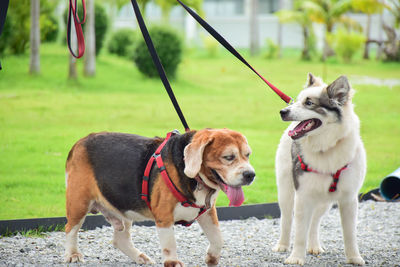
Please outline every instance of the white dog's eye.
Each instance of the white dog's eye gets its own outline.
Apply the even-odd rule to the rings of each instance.
[[[231,161],[235,159],[235,156],[233,155],[229,155],[227,156],[223,156],[223,158],[229,161]]]
[[[307,99],[304,104],[307,106],[309,106],[313,105],[313,102],[309,99]]]

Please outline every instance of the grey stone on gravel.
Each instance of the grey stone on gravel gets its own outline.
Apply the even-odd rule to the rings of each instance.
[[[73,264],[63,264],[64,244],[65,233],[55,232],[47,233],[44,238],[18,236],[0,238],[0,266],[137,266],[130,259],[111,244],[113,230],[109,227],[102,227],[95,230],[79,232],[79,246],[85,258],[85,263]],[[220,266],[285,266],[283,262],[290,252],[276,253],[271,250],[279,238],[279,219],[266,219],[260,220],[252,218],[244,220],[226,221],[220,222],[221,229],[225,243],[222,252]],[[369,201],[360,203],[358,221],[358,242],[361,253],[368,266],[400,266],[400,203],[382,203]],[[339,214],[338,209],[331,209],[323,219],[321,226],[321,239],[325,252],[317,256],[307,255],[306,266],[353,266],[346,264]],[[204,260],[208,242],[197,223],[188,228],[180,226],[175,227],[175,234],[177,242],[179,259],[189,266],[204,266]],[[155,227],[135,226],[132,229],[132,238],[136,247],[151,257],[156,262],[156,266],[161,266],[161,255]]]

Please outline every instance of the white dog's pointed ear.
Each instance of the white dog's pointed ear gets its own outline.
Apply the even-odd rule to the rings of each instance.
[[[205,132],[204,133],[193,137],[192,142],[185,147],[184,152],[184,158],[185,166],[184,171],[185,175],[193,179],[200,171],[203,160],[203,153],[206,146],[211,143],[213,139]]]
[[[327,91],[329,98],[335,102],[340,105],[344,105],[348,100],[349,99],[350,85],[346,76],[341,76],[333,82],[327,87]]]
[[[323,82],[321,78],[315,76],[311,73],[308,73],[307,77],[307,81],[304,87],[305,88],[313,87],[318,86],[324,85],[323,84]]]
[[[315,84],[316,80],[315,76],[312,73],[308,73],[307,78],[306,88],[309,87],[313,86]]]

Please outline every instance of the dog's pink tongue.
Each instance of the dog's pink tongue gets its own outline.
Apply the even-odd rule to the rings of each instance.
[[[230,201],[229,206],[233,206],[237,207],[241,205],[244,201],[244,193],[241,187],[236,187],[226,186],[226,194],[228,197]]]

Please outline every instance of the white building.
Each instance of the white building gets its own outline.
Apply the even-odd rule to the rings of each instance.
[[[203,4],[203,8],[207,22],[211,25],[234,46],[238,48],[248,48],[250,44],[250,4],[251,0],[204,0]],[[268,37],[278,44],[278,30],[279,24],[278,19],[273,13],[281,8],[291,9],[292,0],[258,0],[258,38],[260,47],[264,46]],[[187,40],[201,44],[201,35],[207,34],[200,26],[196,26],[196,22],[191,18],[181,6],[175,6],[171,12],[170,17],[170,25],[179,29],[184,32]],[[302,48],[303,38],[300,26],[296,24],[282,24],[282,47]],[[118,13],[113,24],[113,29],[124,28],[122,27],[136,28],[137,24],[131,4],[126,4]],[[385,39],[385,35],[379,31],[381,24],[381,19],[390,24],[392,18],[390,14],[386,11],[382,17],[375,15],[372,16],[371,31],[371,39]],[[146,8],[146,12],[145,17],[149,23],[161,23],[161,11],[159,7],[153,3],[149,3]],[[322,47],[322,38],[324,30],[323,26],[318,24],[314,24],[314,28],[318,42],[318,47]],[[367,17],[365,14],[349,14],[352,18],[356,20],[365,28]]]

